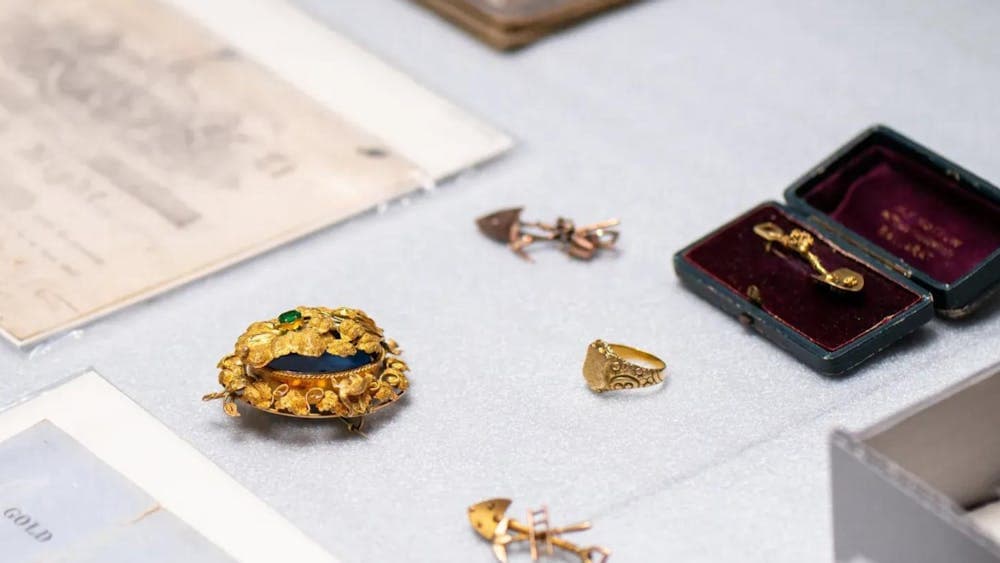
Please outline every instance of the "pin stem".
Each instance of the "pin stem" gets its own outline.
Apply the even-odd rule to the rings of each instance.
[[[580,555],[584,549],[562,538],[558,537],[558,533],[577,531],[582,531],[590,528],[590,522],[584,522],[567,527],[537,532],[536,537],[540,539],[544,539],[553,545],[567,551]],[[514,538],[514,541],[523,541],[527,539],[530,532],[529,528],[525,525],[516,520],[510,519],[508,525],[509,529],[519,533],[520,535]]]

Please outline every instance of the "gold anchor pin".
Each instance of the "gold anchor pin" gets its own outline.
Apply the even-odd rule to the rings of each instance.
[[[823,284],[836,289],[849,292],[860,292],[864,286],[864,278],[862,274],[848,268],[844,267],[829,271],[821,262],[816,254],[811,251],[814,241],[814,237],[806,231],[796,228],[787,233],[779,226],[772,222],[764,222],[754,226],[753,232],[768,242],[766,249],[770,251],[771,243],[776,242],[786,248],[795,252],[801,257],[806,260],[814,272],[812,277]]]
[[[552,224],[541,222],[526,222],[521,220],[522,208],[512,208],[498,211],[477,219],[477,224],[482,233],[493,240],[506,244],[518,255],[528,261],[533,260],[524,248],[538,241],[551,241],[559,243],[562,250],[574,258],[588,260],[594,257],[600,249],[612,249],[619,238],[619,232],[612,228],[619,224],[617,218],[583,226],[577,226],[571,219],[559,218]]]
[[[581,563],[607,563],[611,553],[608,549],[598,546],[578,546],[560,537],[562,534],[590,529],[590,522],[583,522],[563,527],[550,527],[548,510],[546,506],[528,512],[527,525],[504,515],[512,501],[504,498],[495,498],[480,502],[469,507],[468,512],[469,521],[477,533],[492,543],[494,555],[500,563],[508,563],[507,547],[516,542],[528,542],[532,561],[538,561],[541,554],[552,556],[556,547],[574,554],[579,557]]]

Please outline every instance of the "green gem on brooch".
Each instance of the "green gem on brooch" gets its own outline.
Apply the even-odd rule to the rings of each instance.
[[[294,330],[298,327],[302,319],[302,315],[300,311],[294,309],[282,313],[277,317],[279,328],[283,329]]]

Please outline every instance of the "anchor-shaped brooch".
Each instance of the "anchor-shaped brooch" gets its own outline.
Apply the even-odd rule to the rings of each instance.
[[[498,211],[477,219],[477,224],[482,233],[496,241],[507,244],[514,252],[526,260],[532,260],[524,248],[538,241],[552,241],[560,244],[560,248],[574,258],[588,260],[594,257],[600,249],[612,249],[619,238],[619,232],[611,228],[619,225],[619,220],[615,219],[578,227],[571,219],[558,218],[555,223],[527,222],[521,220],[522,208],[512,208]]]
[[[608,549],[598,546],[578,546],[560,537],[562,534],[586,530],[592,526],[589,522],[583,522],[563,527],[549,527],[549,515],[547,507],[528,511],[527,525],[504,515],[512,501],[504,498],[496,498],[480,502],[469,507],[468,512],[469,521],[478,534],[492,542],[493,552],[500,563],[508,563],[507,550],[508,546],[516,542],[528,542],[532,561],[538,561],[541,554],[552,556],[556,547],[572,553],[580,558],[581,563],[607,563],[611,553]]]

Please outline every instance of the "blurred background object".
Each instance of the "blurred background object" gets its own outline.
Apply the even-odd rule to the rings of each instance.
[[[498,49],[510,50],[522,47],[560,30],[606,10],[629,3],[634,0],[413,0],[435,11],[447,19],[462,27],[482,41]]]

